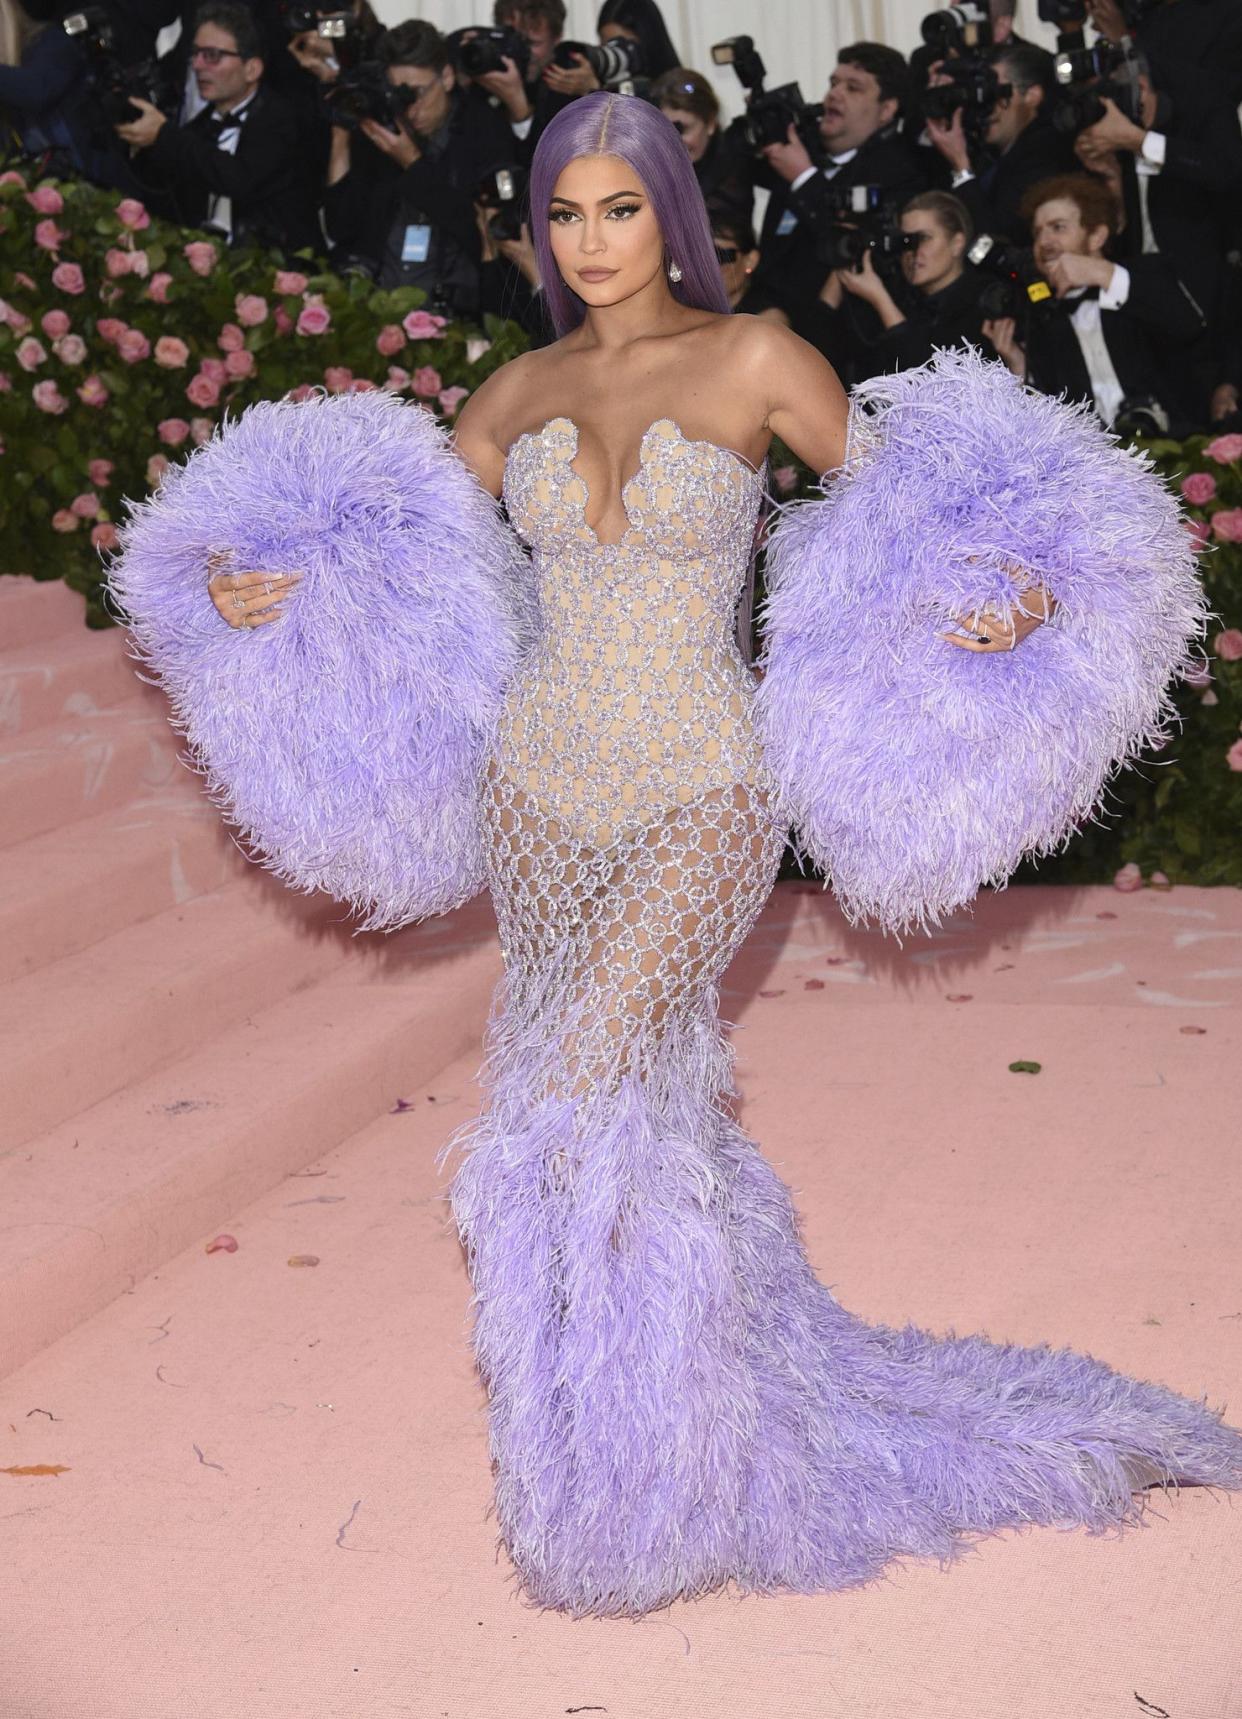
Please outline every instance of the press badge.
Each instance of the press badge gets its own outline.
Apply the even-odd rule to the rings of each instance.
[[[426,224],[411,224],[406,226],[404,234],[401,257],[402,263],[423,263],[428,259],[431,228]]]
[[[792,209],[786,208],[782,213],[777,227],[775,231],[775,237],[781,237],[786,236],[795,229],[798,223],[798,217]]]

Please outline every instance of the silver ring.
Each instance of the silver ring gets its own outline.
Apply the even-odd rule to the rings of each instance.
[[[270,581],[264,581],[263,588],[265,594],[270,595],[272,590],[272,587]]]
[[[240,591],[235,591],[232,598],[232,606],[239,609],[244,608],[244,604],[245,600]]]

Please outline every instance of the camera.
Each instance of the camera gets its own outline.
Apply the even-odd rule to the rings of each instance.
[[[561,39],[554,51],[551,62],[566,69],[573,69],[575,56],[585,57],[602,87],[624,93],[636,93],[633,88],[634,80],[642,76],[645,69],[641,44],[627,38],[617,37],[602,45]]]
[[[153,58],[126,65],[117,58],[113,26],[107,10],[101,6],[93,5],[66,15],[60,23],[64,32],[83,46],[87,54],[88,80],[95,102],[108,126],[127,124],[139,117],[139,111],[131,98],[138,97],[169,113],[175,112],[181,92],[171,87],[166,68]]]
[[[1159,400],[1150,395],[1125,397],[1118,406],[1110,428],[1118,435],[1131,438],[1137,436],[1156,437],[1168,434],[1170,427],[1169,414]]]
[[[991,47],[993,40],[991,20],[987,7],[971,0],[928,14],[921,22],[921,38],[936,59],[954,58],[969,54],[975,55]]]
[[[878,185],[860,185],[836,189],[829,187],[830,224],[817,236],[816,256],[829,269],[857,269],[868,251],[879,268],[918,246],[918,237],[903,231],[889,190]]]
[[[982,142],[988,121],[998,101],[1012,93],[1012,84],[1001,82],[994,66],[973,54],[945,61],[941,73],[949,82],[930,84],[919,94],[918,107],[924,120],[949,121],[960,110],[963,116],[963,130],[968,142],[977,147]]]
[[[786,84],[769,91],[764,88],[765,68],[750,36],[739,36],[711,45],[712,62],[719,65],[732,65],[746,93],[746,111],[735,123],[752,154],[760,155],[767,144],[786,143],[791,123],[813,159],[822,155],[818,126],[823,110],[822,104],[805,103],[797,83]]]
[[[455,66],[473,79],[494,72],[504,72],[503,60],[507,58],[513,61],[524,83],[529,71],[531,53],[529,43],[521,33],[509,27],[469,26],[452,32],[447,39],[450,56]],[[469,39],[461,40],[465,34]]]
[[[1141,95],[1138,79],[1138,62],[1131,48],[1100,40],[1089,46],[1066,46],[1056,54],[1055,71],[1059,92],[1053,103],[1050,116],[1053,127],[1063,134],[1075,135],[1104,118],[1103,97],[1110,97],[1127,118],[1138,123],[1141,117]]]
[[[473,191],[473,201],[497,212],[488,226],[494,239],[515,240],[521,238],[521,227],[526,201],[528,176],[525,170],[516,166],[502,166],[485,175]]]
[[[401,117],[410,101],[410,91],[389,82],[383,65],[377,61],[362,61],[342,72],[335,81],[323,87],[321,98],[331,124],[352,131],[357,130],[365,119],[371,119],[389,131],[398,130]]]
[[[966,252],[967,262],[988,276],[977,302],[987,319],[1014,318],[1020,341],[1033,316],[1051,309],[1057,304],[1052,288],[1039,272],[1030,249],[1016,245],[1004,237],[980,233]]]

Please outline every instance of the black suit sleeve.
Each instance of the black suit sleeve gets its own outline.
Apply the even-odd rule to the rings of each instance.
[[[258,114],[247,121],[235,155],[217,147],[214,137],[192,125],[180,127],[168,121],[146,153],[147,160],[175,185],[193,185],[196,190],[257,203],[281,189],[291,178],[297,148],[292,134]]]
[[[1125,266],[1130,274],[1129,294],[1119,313],[1145,328],[1167,342],[1188,343],[1203,333],[1207,323],[1202,310],[1179,277],[1171,263],[1157,253],[1150,253],[1130,260]]]

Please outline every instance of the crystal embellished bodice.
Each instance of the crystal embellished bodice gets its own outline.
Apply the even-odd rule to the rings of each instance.
[[[587,520],[588,487],[573,465],[579,436],[573,420],[560,416],[517,438],[508,453],[502,492],[513,526],[531,549],[542,620],[542,634],[510,686],[498,731],[495,762],[510,783],[556,814],[574,835],[602,849],[669,807],[685,806],[711,789],[742,783],[764,789],[767,778],[750,714],[755,682],[736,645],[736,605],[748,571],[764,477],[731,449],[686,437],[672,419],[656,419],[641,438],[638,470],[622,491],[627,527],[617,542],[602,542]]]

